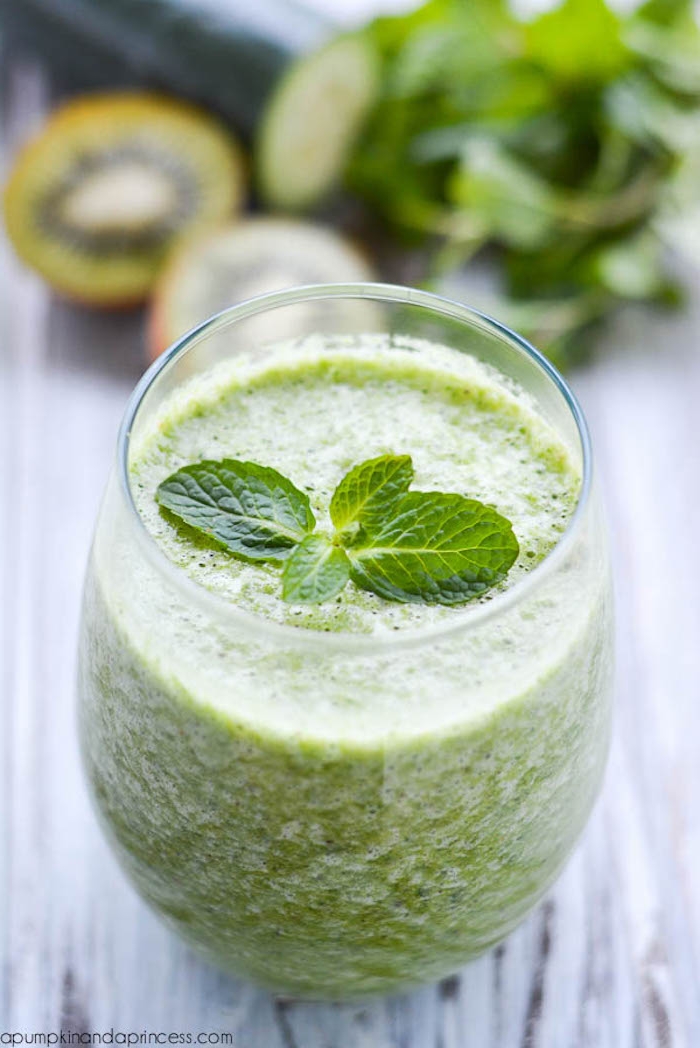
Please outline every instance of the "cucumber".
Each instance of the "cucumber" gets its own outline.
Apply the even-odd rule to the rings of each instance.
[[[288,218],[258,217],[243,220],[200,236],[181,247],[168,264],[159,281],[151,308],[148,336],[148,356],[153,359],[185,332],[211,315],[233,304],[266,292],[299,285],[332,282],[357,282],[375,279],[375,273],[369,261],[353,244],[333,230],[319,224]],[[329,310],[343,309],[343,303],[335,300],[307,303],[304,308],[297,307],[291,316],[285,312],[283,337],[294,337],[294,323],[307,327],[311,315],[318,317],[319,327],[327,322]]]
[[[271,207],[289,211],[305,210],[314,206],[335,186],[344,170],[349,153],[365,118],[379,92],[379,56],[367,35],[356,34],[339,37],[317,51],[296,61],[276,87],[264,114],[257,142],[257,184],[262,199]]]
[[[137,83],[157,86],[199,101],[228,119],[243,133],[252,133],[273,87],[293,59],[319,46],[336,31],[333,22],[291,0],[157,0],[0,0],[0,21],[7,54],[38,52],[63,84],[71,88],[100,87]]]

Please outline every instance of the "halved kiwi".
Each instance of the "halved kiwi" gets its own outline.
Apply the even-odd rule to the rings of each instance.
[[[154,94],[138,92],[97,94],[68,103],[51,117],[41,133],[19,155],[5,191],[4,205],[7,230],[18,254],[60,292],[90,304],[108,306],[128,305],[143,300],[149,293],[169,252],[180,239],[229,217],[242,203],[244,182],[242,157],[238,145],[219,122],[194,106]]]
[[[377,278],[372,265],[357,247],[331,228],[313,222],[281,217],[257,217],[243,220],[204,234],[183,245],[171,258],[158,284],[152,305],[148,342],[149,356],[153,359],[170,344],[194,326],[220,310],[265,292],[313,283],[370,281]],[[297,333],[290,328],[296,323],[308,327],[313,310],[321,331],[329,318],[322,312],[342,308],[338,301],[307,303],[307,311],[296,310],[294,317],[285,316],[285,336],[291,338]]]

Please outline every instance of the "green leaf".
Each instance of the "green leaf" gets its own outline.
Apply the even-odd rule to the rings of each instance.
[[[621,20],[604,0],[566,0],[558,7],[541,15],[528,25],[526,31],[526,56],[561,80],[605,81],[619,74],[629,66],[631,58],[621,36]]]
[[[600,284],[619,297],[634,299],[664,299],[673,292],[663,266],[663,246],[659,239],[650,232],[646,231],[613,243],[601,250],[594,259],[595,273]]]
[[[509,521],[491,507],[462,495],[427,492],[412,492],[402,496],[393,506],[390,515],[370,528],[363,528],[347,551],[351,561],[351,578],[359,586],[392,601],[450,604],[463,603],[478,595],[504,577],[518,555],[519,547]]]
[[[461,0],[428,0],[420,6],[403,14],[380,16],[368,25],[368,30],[374,43],[385,56],[403,61],[406,48],[412,49],[433,32],[446,28],[456,36],[470,38],[476,53],[476,64],[483,64],[482,47],[488,52],[492,51],[498,37],[509,43],[509,37],[518,32],[520,27],[511,10],[507,0],[471,0],[468,4]],[[469,75],[472,64],[471,49],[463,54],[469,54],[470,62],[462,60],[457,71],[458,75]]]
[[[698,109],[679,104],[669,94],[645,76],[629,76],[611,86],[606,96],[606,109],[608,118],[619,134],[626,136],[630,143],[640,145],[650,151],[663,151],[682,153],[693,148],[700,139],[700,115]],[[697,61],[700,67],[700,54]]]
[[[640,18],[632,20],[628,26],[625,39],[631,50],[646,61],[650,69],[663,85],[673,91],[695,95],[700,91],[700,26],[691,10],[685,18],[679,18],[671,25],[663,26]]]
[[[366,524],[379,514],[388,514],[396,500],[408,490],[414,474],[411,456],[401,456],[387,455],[368,460],[350,470],[340,482],[333,495],[330,506],[330,516],[338,532],[346,531],[356,525]]]
[[[283,598],[286,602],[307,604],[324,602],[335,596],[343,589],[350,577],[350,562],[345,551],[321,535],[310,535],[293,551],[286,561],[283,572]]]
[[[693,14],[694,0],[647,0],[635,11],[635,17],[650,21],[659,25],[666,25],[674,23],[681,17],[685,17]]]
[[[186,466],[171,475],[159,485],[156,495],[157,502],[184,523],[208,536],[235,555],[248,560],[266,560],[281,561],[314,529],[315,521],[308,497],[275,469],[232,459],[205,461]]]
[[[492,0],[453,0],[440,11],[434,10],[431,20],[414,29],[405,39],[392,67],[389,92],[396,97],[409,97],[419,92],[470,87],[486,74],[499,69],[514,37],[520,32],[520,26],[506,11]],[[469,55],[469,61],[465,61],[465,55]]]
[[[535,247],[549,240],[556,225],[560,206],[557,193],[529,167],[512,156],[495,141],[485,138],[474,138],[465,144],[460,165],[448,183],[448,193],[452,202],[478,215],[493,236],[506,243],[525,249]]]

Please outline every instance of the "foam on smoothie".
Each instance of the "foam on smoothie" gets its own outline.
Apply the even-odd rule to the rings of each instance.
[[[510,519],[520,544],[520,556],[504,581],[479,599],[487,602],[538,564],[557,543],[575,507],[581,479],[570,450],[537,412],[529,397],[495,370],[458,351],[407,337],[367,336],[329,340],[316,337],[271,348],[263,356],[238,357],[181,386],[165,403],[132,448],[130,470],[135,503],[148,529],[168,557],[198,583],[223,599],[272,621],[319,630],[367,633],[414,627],[469,613],[479,600],[460,608],[388,602],[351,584],[332,602],[311,606],[288,605],[281,598],[280,565],[246,563],[207,544],[201,544],[163,515],[154,499],[157,486],[168,474],[193,461],[231,457],[275,467],[309,495],[320,531],[331,531],[328,507],[335,486],[353,465],[382,454],[411,454],[415,469],[414,489],[458,492],[491,504]]]

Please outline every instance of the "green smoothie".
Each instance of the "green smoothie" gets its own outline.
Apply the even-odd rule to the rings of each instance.
[[[599,785],[607,748],[611,630],[607,571],[597,523],[591,519],[551,571],[548,563],[571,520],[581,491],[580,452],[566,443],[522,388],[469,355],[416,339],[350,335],[336,340],[313,338],[234,359],[192,378],[166,397],[132,436],[128,478],[140,525],[113,482],[98,529],[86,591],[81,666],[81,723],[84,754],[99,812],[121,860],[140,891],[186,938],[220,966],[289,994],[356,997],[443,976],[506,935],[549,886],[581,830]],[[412,455],[416,489],[460,492],[492,505],[510,520],[521,547],[518,560],[502,582],[463,607],[391,603],[349,583],[333,601],[309,607],[282,601],[279,566],[238,560],[179,525],[158,507],[154,494],[162,479],[189,462],[230,457],[273,466],[308,494],[321,527],[336,483],[353,465],[381,454]]]

